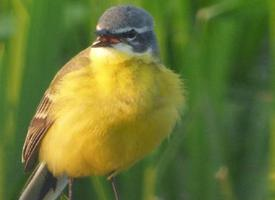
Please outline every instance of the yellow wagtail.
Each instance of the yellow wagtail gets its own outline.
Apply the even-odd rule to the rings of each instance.
[[[56,75],[44,95],[30,124],[23,149],[22,160],[26,170],[33,169],[39,159],[37,167],[21,195],[19,200],[56,199],[72,178],[95,175],[108,175],[112,177],[141,159],[159,145],[161,141],[169,135],[175,125],[184,101],[182,93],[182,83],[179,76],[160,63],[158,47],[153,27],[153,19],[147,12],[142,9],[131,6],[117,6],[106,10],[100,18],[96,27],[97,39],[91,46],[81,52],[65,65]]]

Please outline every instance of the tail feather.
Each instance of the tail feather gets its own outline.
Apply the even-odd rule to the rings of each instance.
[[[68,178],[65,176],[58,177],[54,177],[51,172],[49,172],[45,163],[41,163],[38,167],[37,169],[30,178],[25,187],[19,198],[19,200],[54,200],[58,198],[68,183]]]

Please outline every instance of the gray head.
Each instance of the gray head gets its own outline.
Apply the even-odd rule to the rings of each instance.
[[[117,7],[112,7],[105,11],[99,19],[98,23],[96,27],[97,40],[93,43],[92,47],[105,47],[116,48],[116,49],[129,51],[132,53],[141,53],[150,52],[153,56],[158,56],[158,48],[154,30],[153,17],[152,19],[151,15],[144,10],[133,6],[115,6]]]

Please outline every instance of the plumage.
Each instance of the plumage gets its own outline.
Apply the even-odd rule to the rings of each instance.
[[[34,171],[32,175],[29,179],[22,193],[19,198],[19,200],[52,200],[57,198],[66,186],[68,182],[68,178],[66,176],[54,177],[52,174],[47,168],[46,164],[42,162],[37,167]]]
[[[113,176],[137,162],[154,149],[170,134],[178,119],[184,102],[182,82],[179,76],[161,64],[158,52],[158,47],[153,29],[153,21],[151,16],[144,10],[131,6],[119,6],[108,9],[99,20],[96,32],[98,36],[95,42],[89,47],[80,53],[59,70],[44,95],[30,124],[25,142],[23,147],[22,160],[26,170],[33,169],[37,162],[38,166],[22,194],[19,200],[40,199],[56,199],[68,182],[68,178],[74,178],[95,175]],[[36,197],[31,196],[33,191]]]
[[[75,70],[77,70],[89,64],[90,61],[89,56],[90,48],[84,50],[77,55],[62,68],[57,74],[51,83],[49,89],[45,93],[42,99],[37,108],[35,115],[31,121],[23,147],[22,154],[22,162],[24,165],[26,171],[32,170],[36,163],[38,156],[38,149],[42,139],[48,130],[54,122],[54,118],[49,115],[50,109],[53,103],[54,103],[52,97],[56,92],[56,87],[64,75]]]
[[[70,176],[75,177],[91,175],[105,175],[114,171],[119,171],[128,167],[141,158],[159,144],[171,131],[179,115],[181,105],[183,101],[182,97],[179,77],[159,63],[145,58],[130,57],[125,53],[112,50],[100,53],[96,50],[91,49],[91,64],[71,73],[67,73],[58,84],[56,93],[53,97],[55,102],[53,106],[54,113],[50,113],[55,122],[43,140],[40,149],[40,160],[46,162],[51,172],[57,176],[65,172]]]

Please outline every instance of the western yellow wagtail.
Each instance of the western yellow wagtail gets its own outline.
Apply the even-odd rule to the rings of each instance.
[[[22,152],[22,161],[26,170],[30,170],[37,166],[20,196],[20,200],[57,199],[72,178],[87,176],[107,175],[111,179],[119,172],[129,167],[149,153],[159,145],[161,141],[170,134],[179,116],[181,108],[184,102],[182,83],[179,76],[160,63],[159,52],[154,30],[152,17],[145,10],[131,6],[116,6],[106,10],[100,18],[96,27],[97,38],[93,44],[73,58],[57,73],[44,95],[30,124]],[[112,181],[116,199],[118,197],[115,186]],[[72,196],[69,189],[69,199]]]

